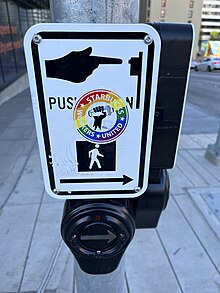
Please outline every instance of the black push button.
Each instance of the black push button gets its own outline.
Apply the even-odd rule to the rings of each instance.
[[[134,219],[122,203],[113,201],[106,202],[86,201],[81,202],[72,200],[68,200],[65,204],[61,229],[62,237],[74,255],[82,270],[87,273],[92,274],[104,274],[109,273],[116,269],[125,250],[133,237],[135,229]]]
[[[107,249],[114,244],[117,238],[116,234],[117,235],[115,230],[109,225],[105,223],[92,223],[88,225],[82,230],[82,231],[80,235],[80,240],[82,244],[86,247],[90,249],[96,249],[94,250],[101,249],[99,250]]]

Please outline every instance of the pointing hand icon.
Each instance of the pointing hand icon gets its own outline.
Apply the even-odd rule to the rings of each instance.
[[[122,64],[122,60],[118,58],[114,58],[95,56],[91,56],[92,51],[92,47],[89,47],[84,50],[80,51],[73,51],[66,55],[60,58],[52,60],[45,60],[46,69],[46,73],[47,77],[61,79],[69,81],[76,83],[80,83],[85,81],[93,72],[94,70],[98,68],[100,64]]]

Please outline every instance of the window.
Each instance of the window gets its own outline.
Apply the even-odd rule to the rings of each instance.
[[[37,7],[42,7],[46,4],[49,9],[49,1],[42,0],[34,1],[0,1],[0,91],[7,85],[13,81],[21,74],[25,73],[26,67],[24,57],[23,42],[23,38],[24,34],[31,25],[37,22],[49,21],[49,10],[39,9]],[[35,17],[35,12],[38,12],[39,16],[37,20]],[[29,7],[29,2],[33,2]],[[36,9],[33,8],[35,5]]]
[[[193,8],[194,6],[194,0],[190,0],[189,5],[190,8]]]
[[[161,7],[166,7],[166,0],[161,0]]]
[[[161,9],[161,18],[164,18],[166,13],[165,9]]]
[[[219,19],[205,18],[203,18],[202,21],[209,22],[216,22],[218,24],[219,23]]]
[[[188,12],[188,18],[192,18],[193,16],[193,12],[194,11],[190,10]]]
[[[203,11],[203,13],[201,14],[208,15],[220,15],[220,12],[215,12],[207,11]]]

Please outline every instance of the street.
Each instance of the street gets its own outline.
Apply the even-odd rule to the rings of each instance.
[[[184,134],[213,133],[218,133],[220,110],[220,71],[208,72],[196,72],[193,70],[191,70],[190,75],[188,91],[187,93],[186,106],[184,114],[183,125],[181,133]]]
[[[220,113],[220,71],[206,72],[201,72],[203,71],[196,72],[193,70],[191,70],[190,75],[188,93],[187,98],[187,102],[189,102],[198,106],[206,111],[210,112],[214,114],[219,115]]]

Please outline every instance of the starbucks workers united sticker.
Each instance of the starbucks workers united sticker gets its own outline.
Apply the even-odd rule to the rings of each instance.
[[[101,143],[106,143],[114,140],[121,135],[124,131],[127,125],[128,121],[128,110],[126,105],[122,98],[115,93],[107,90],[94,90],[87,93],[81,97],[75,106],[73,114],[74,123],[76,128],[81,135],[85,138],[90,141]]]

